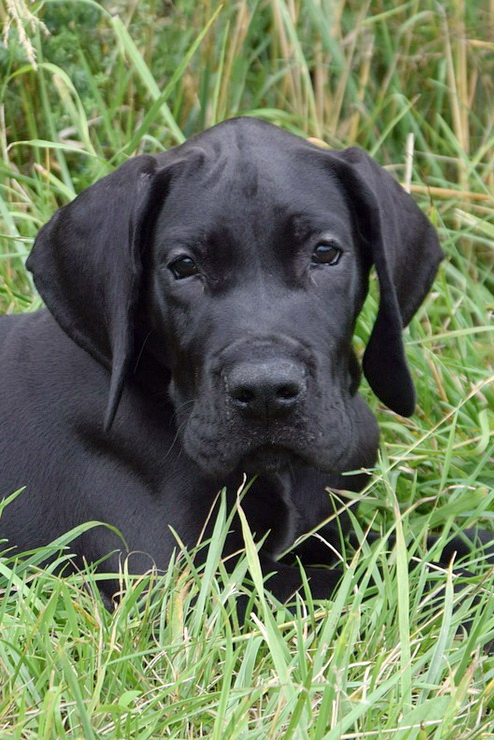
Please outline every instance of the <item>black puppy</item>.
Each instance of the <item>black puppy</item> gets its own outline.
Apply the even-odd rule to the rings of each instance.
[[[21,551],[45,544],[79,523],[95,519],[118,527],[133,554],[129,567],[139,573],[152,564],[164,568],[176,543],[170,525],[189,546],[195,544],[219,489],[226,483],[233,496],[243,473],[259,475],[242,504],[257,538],[269,533],[260,555],[265,572],[277,571],[269,587],[278,598],[286,600],[301,583],[298,569],[274,562],[278,554],[332,513],[325,486],[360,489],[363,477],[341,477],[342,472],[374,465],[379,435],[373,415],[358,393],[360,369],[352,349],[352,333],[367,292],[369,267],[375,264],[380,288],[380,306],[362,368],[376,395],[396,413],[411,415],[415,405],[414,389],[405,360],[401,334],[429,290],[442,254],[434,228],[394,179],[360,150],[326,151],[269,124],[248,117],[226,121],[168,153],[135,157],[60,209],[38,235],[28,263],[47,308],[34,314],[3,318],[0,323],[0,496],[27,486],[0,518],[0,535]],[[104,567],[117,570],[122,541],[107,527],[93,528],[74,543],[76,555],[93,562],[114,551]],[[326,570],[308,569],[315,597],[328,596],[339,575]],[[235,525],[226,544],[230,552],[242,547],[241,535]],[[316,562],[327,559],[327,554],[313,553]]]

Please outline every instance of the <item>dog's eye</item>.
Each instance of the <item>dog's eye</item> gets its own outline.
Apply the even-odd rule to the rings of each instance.
[[[342,250],[338,247],[332,244],[318,244],[315,248],[312,254],[311,260],[313,264],[335,265],[338,263],[342,254]]]
[[[183,256],[176,259],[168,266],[174,277],[174,278],[178,280],[190,277],[198,274],[199,272],[198,268],[193,259],[187,256]]]

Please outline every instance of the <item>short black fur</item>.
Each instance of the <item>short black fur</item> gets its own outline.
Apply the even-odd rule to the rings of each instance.
[[[269,582],[273,594],[286,601],[300,585],[299,569],[276,561],[278,554],[332,513],[326,486],[360,489],[366,476],[342,477],[342,473],[375,464],[379,433],[372,413],[357,391],[361,372],[352,349],[352,332],[366,295],[369,267],[375,265],[380,287],[380,307],[362,367],[376,395],[393,410],[406,416],[414,412],[415,395],[402,344],[402,330],[426,296],[442,256],[435,230],[406,192],[361,150],[327,151],[255,118],[228,120],[168,153],[135,157],[64,207],[41,229],[27,263],[47,307],[33,314],[2,318],[0,325],[0,495],[7,495],[25,485],[26,491],[3,511],[0,534],[21,552],[44,544],[83,521],[98,520],[119,528],[131,552],[130,569],[165,568],[175,544],[172,527],[187,545],[195,545],[220,487],[227,484],[232,504],[243,473],[258,475],[243,504],[256,537],[268,535],[260,554],[264,571],[278,573]],[[97,561],[112,552],[104,567],[118,571],[122,542],[109,528],[96,526],[73,543],[79,560]],[[340,576],[338,571],[308,569],[314,596],[328,596]],[[311,256],[318,245],[331,243],[342,251],[334,265],[319,264]],[[182,278],[171,266],[185,256],[198,272]],[[310,560],[325,562],[328,554],[312,544],[304,549]],[[241,533],[234,527],[227,540],[228,552],[242,547]],[[339,545],[332,529],[323,533]]]

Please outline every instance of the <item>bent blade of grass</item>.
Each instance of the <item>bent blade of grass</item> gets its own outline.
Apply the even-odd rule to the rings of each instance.
[[[221,5],[216,11],[185,54],[183,59],[174,72],[171,78],[161,93],[157,86],[153,85],[151,89],[151,93],[155,99],[153,103],[147,112],[141,124],[136,130],[130,140],[121,151],[120,153],[131,154],[148,131],[151,125],[160,111],[163,111],[163,106],[170,116],[172,116],[171,112],[165,103],[173,92],[207,33],[215,21],[221,9]],[[180,139],[176,139],[180,144],[186,139],[180,131]],[[177,138],[177,131],[174,131],[175,138]],[[133,53],[138,54],[137,49]],[[143,64],[142,56],[140,58]]]
[[[80,154],[91,157],[103,163],[105,162],[93,151],[87,151],[76,144],[62,143],[39,139],[33,139],[29,140],[20,140],[10,145],[11,148],[24,145],[50,150],[56,150]],[[75,195],[75,190],[73,194]]]
[[[413,109],[418,98],[418,96],[409,101],[396,94],[393,98],[394,101],[398,101],[401,105],[401,109],[389,122],[386,127],[382,132],[380,136],[373,145],[370,151],[371,156],[375,157],[388,137],[394,130],[397,125],[402,119],[408,115],[409,111]]]
[[[89,134],[89,128],[86,113],[76,89],[69,76],[58,66],[48,62],[44,62],[40,64],[40,69],[51,73],[55,87],[59,95],[64,108],[68,112],[86,150],[90,154],[96,155]]]
[[[295,26],[295,21],[285,0],[276,0],[273,4],[279,15],[280,21],[286,33],[285,53],[289,59],[292,56],[295,61],[295,66],[294,75],[296,71],[300,77],[294,77],[295,81],[294,88],[294,97],[297,97],[297,92],[300,99],[304,92],[306,101],[299,99],[300,110],[310,122],[314,129],[314,133],[317,138],[322,138],[322,132],[319,123],[313,85],[310,76],[308,63],[303,51],[302,45]],[[279,34],[283,38],[285,34]]]
[[[11,494],[1,499],[0,500],[0,519],[4,509],[13,501],[20,495],[25,491],[25,487],[22,487],[15,491]]]
[[[66,550],[72,541],[89,530],[99,526],[105,527],[114,533],[121,541],[125,549],[128,549],[124,538],[120,531],[114,526],[96,520],[83,523],[73,528],[55,539],[46,546],[24,553],[19,553],[19,562],[23,568],[31,568],[38,565],[47,560],[56,553]]]
[[[124,24],[119,16],[113,16],[111,21],[115,34],[123,49],[133,64],[134,68],[154,100],[159,99],[161,94],[159,87],[150,70]],[[164,120],[174,138],[179,145],[185,141],[185,137],[173,116],[170,109],[164,101],[159,107]]]
[[[226,494],[226,489],[222,489],[220,496],[220,503],[209,545],[205,564],[200,581],[200,588],[195,607],[193,621],[195,627],[199,630],[199,623],[204,617],[206,601],[211,595],[212,584],[224,546],[229,523],[233,514],[227,517]]]

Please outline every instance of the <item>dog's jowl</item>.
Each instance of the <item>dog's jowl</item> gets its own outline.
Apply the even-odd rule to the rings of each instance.
[[[240,118],[224,122],[167,153],[134,157],[59,210],[39,233],[27,265],[47,307],[33,314],[5,317],[0,322],[0,496],[25,486],[25,491],[7,506],[0,521],[0,535],[20,552],[46,543],[83,521],[96,520],[118,527],[134,556],[128,562],[137,573],[154,565],[164,568],[176,543],[171,527],[188,546],[196,543],[219,489],[226,484],[233,498],[244,473],[258,476],[242,503],[256,538],[267,537],[259,555],[266,573],[278,572],[268,583],[275,596],[286,600],[300,585],[299,568],[274,562],[278,554],[332,513],[326,486],[359,489],[364,477],[340,474],[374,465],[379,435],[374,417],[358,392],[361,370],[352,348],[352,333],[367,292],[369,268],[374,264],[379,284],[379,308],[361,367],[372,389],[386,406],[404,416],[414,413],[415,393],[402,346],[402,332],[427,294],[442,255],[434,228],[394,179],[358,148],[331,152],[256,119]],[[122,542],[112,530],[99,525],[77,539],[72,546],[81,559],[96,561],[113,552],[103,567],[117,570]],[[338,572],[308,568],[315,597],[329,596]],[[328,560],[328,551],[306,546],[307,564]],[[235,523],[225,546],[232,552],[243,545]]]

